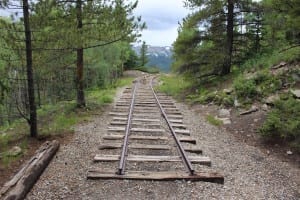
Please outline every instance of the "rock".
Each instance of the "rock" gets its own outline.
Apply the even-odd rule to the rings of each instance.
[[[228,95],[232,93],[233,92],[233,88],[226,88],[228,89],[223,89],[223,92]]]
[[[234,103],[235,108],[236,107],[240,107],[240,103],[239,103],[237,98],[235,98]]]
[[[299,82],[300,80],[300,75],[299,75],[295,73],[294,73],[290,76],[294,79],[292,80]]]
[[[231,124],[231,120],[228,118],[222,118],[224,119],[220,119],[222,120],[224,125],[230,125]]]
[[[256,72],[252,73],[249,73],[245,74],[245,79],[247,79],[247,80],[255,78],[257,74]]]
[[[258,119],[254,119],[254,122],[258,122],[260,120]]]
[[[269,96],[265,101],[266,104],[269,105],[274,105],[274,102],[280,98],[277,94],[275,95]]]
[[[15,146],[13,147],[8,151],[8,155],[14,157],[20,155],[22,152],[22,150],[19,146]]]
[[[294,90],[291,90],[291,94],[292,93],[294,97],[300,99],[300,90],[298,89]]]
[[[263,104],[261,107],[262,110],[264,111],[268,111],[268,109],[269,109],[267,104]]]
[[[222,121],[223,125],[230,125],[231,123],[231,122],[230,118],[227,118],[223,117],[225,118],[216,117],[217,119]]]
[[[230,110],[226,109],[220,109],[218,115],[218,117],[225,118],[229,118],[230,116]]]
[[[286,154],[288,155],[292,155],[294,153],[291,151],[287,151]]]
[[[257,106],[256,105],[252,105],[251,108],[251,110],[258,111],[259,110]]]
[[[267,155],[270,155],[270,151],[268,149],[267,151]]]

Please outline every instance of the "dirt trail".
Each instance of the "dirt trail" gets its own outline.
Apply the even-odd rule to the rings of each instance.
[[[225,181],[224,185],[212,183],[200,182],[178,181],[166,182],[119,180],[87,180],[86,176],[88,170],[93,164],[93,156],[99,152],[98,148],[102,141],[102,137],[107,131],[107,127],[112,118],[109,114],[113,107],[113,105],[108,106],[104,112],[86,124],[76,126],[73,139],[67,144],[63,144],[57,154],[27,197],[28,200],[37,199],[127,199],[300,199],[299,185],[300,175],[300,169],[267,155],[254,147],[246,145],[224,130],[215,127],[209,124],[205,121],[204,117],[192,110],[187,106],[177,102],[177,106],[182,111],[185,123],[191,132],[191,136],[197,138],[197,143],[204,153],[211,158],[213,169],[223,173],[225,176]]]

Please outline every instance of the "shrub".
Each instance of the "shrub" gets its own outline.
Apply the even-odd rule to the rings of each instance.
[[[184,92],[190,88],[191,84],[192,84],[190,80],[188,80],[182,76],[175,76],[171,75],[173,76],[161,76],[160,79],[162,82],[162,84],[158,86],[158,90],[161,92],[163,92],[169,95],[177,97],[183,95]]]
[[[264,137],[270,139],[272,138],[283,139],[290,142],[295,146],[299,146],[298,147],[300,151],[300,102],[292,98],[285,100],[277,100],[274,104],[274,109],[268,113],[267,118],[263,125],[260,129],[260,134]]]
[[[258,94],[256,90],[256,85],[254,80],[252,79],[237,78],[239,79],[235,80],[233,85],[237,96],[240,98],[247,98],[254,99],[257,95]]]

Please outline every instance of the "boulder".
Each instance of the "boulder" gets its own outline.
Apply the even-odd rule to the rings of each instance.
[[[218,117],[223,118],[229,118],[230,116],[230,110],[228,109],[220,109],[218,115]]]
[[[18,146],[15,146],[13,147],[7,152],[9,156],[14,157],[20,155],[22,153],[22,149]]]
[[[300,99],[300,90],[298,89],[294,90],[291,90],[291,92],[295,98]]]
[[[300,80],[300,75],[296,73],[293,73],[291,76],[293,80],[299,82]]]
[[[257,72],[253,72],[255,73],[249,73],[245,74],[245,79],[248,80],[255,78],[257,76]]]
[[[221,123],[224,125],[230,125],[232,123],[230,119],[231,118],[227,118],[223,117],[225,118],[217,117],[215,118],[217,119],[223,122]]]
[[[237,98],[235,98],[234,103],[234,107],[240,107],[240,103],[239,103]]]
[[[233,88],[226,88],[228,89],[223,89],[223,92],[228,95],[229,95],[233,92]]]
[[[263,101],[268,105],[274,105],[274,102],[279,99],[280,99],[279,95],[276,94],[276,95],[269,96],[266,100]]]
[[[220,119],[223,123],[225,125],[230,125],[231,124],[231,120],[228,118],[220,118]]]
[[[268,111],[269,109],[268,105],[267,104],[263,104],[261,107],[262,110],[264,111]]]

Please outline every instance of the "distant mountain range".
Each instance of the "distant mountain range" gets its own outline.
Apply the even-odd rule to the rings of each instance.
[[[146,64],[151,67],[154,66],[158,67],[161,71],[165,72],[169,72],[171,67],[172,59],[172,47],[166,46],[162,47],[158,46],[154,46],[148,45],[147,48],[147,55],[149,60],[150,61]],[[139,55],[141,46],[133,46],[133,50]]]

